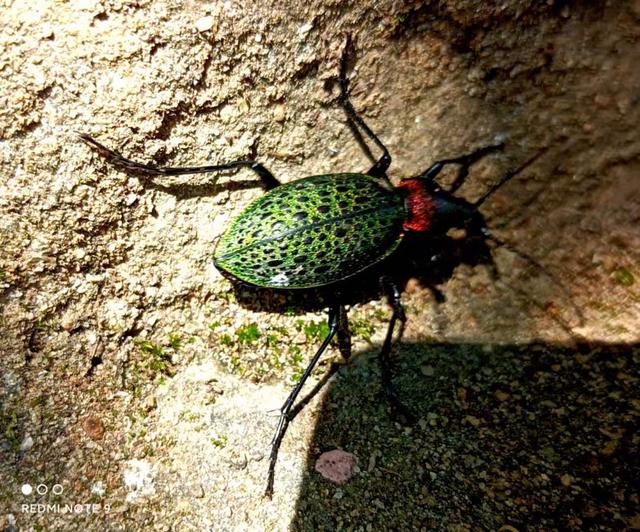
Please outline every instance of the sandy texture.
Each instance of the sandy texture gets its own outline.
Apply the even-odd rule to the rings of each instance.
[[[222,175],[217,186],[209,175],[147,181],[112,168],[73,135],[81,130],[134,159],[177,167],[256,157],[284,181],[321,173],[364,170],[369,166],[335,104],[337,64],[347,31],[353,34],[357,54],[352,78],[354,103],[392,152],[392,179],[414,175],[435,161],[504,139],[506,150],[477,163],[461,193],[476,198],[504,173],[543,149],[544,154],[482,207],[496,235],[541,263],[542,270],[504,246],[494,252],[501,277],[495,282],[484,267],[461,266],[440,287],[447,301],[437,306],[429,291],[412,282],[403,298],[409,319],[405,340],[426,357],[424,378],[447,366],[447,347],[511,345],[526,369],[536,339],[562,359],[564,345],[596,347],[579,378],[601,382],[600,392],[627,382],[612,370],[589,372],[590,360],[625,360],[618,372],[637,379],[637,354],[624,347],[637,342],[639,318],[638,265],[640,206],[639,70],[640,2],[615,2],[441,2],[263,2],[251,8],[240,2],[90,0],[22,2],[3,0],[0,13],[0,521],[5,527],[77,530],[283,530],[289,527],[378,527],[385,523],[385,497],[365,515],[348,509],[328,521],[314,517],[349,492],[326,492],[319,505],[295,503],[314,478],[313,458],[336,444],[332,438],[310,444],[316,419],[326,417],[325,403],[314,402],[292,426],[281,448],[274,501],[262,499],[274,413],[323,336],[322,314],[268,313],[240,304],[236,291],[211,265],[212,248],[228,224],[261,191],[250,171]],[[533,523],[535,515],[487,500],[446,512],[450,482],[429,487],[427,503],[409,507],[413,527],[503,526],[502,514]],[[605,420],[588,433],[623,442],[625,460],[639,444],[626,424],[638,414],[632,385],[624,384],[629,403],[609,413],[607,401],[593,403]],[[354,308],[355,354],[380,345],[389,313],[382,299]],[[623,493],[610,501],[597,526],[639,526],[638,501],[614,466],[607,489]],[[22,503],[98,504],[95,514],[24,513]],[[580,529],[585,506],[568,504],[543,526]],[[378,394],[381,406],[367,417],[372,433],[388,435],[395,429]],[[62,494],[22,495],[24,483],[62,486]],[[455,442],[424,440],[438,450],[432,462],[461,449]],[[431,392],[419,378],[405,389],[419,396]],[[483,409],[498,408],[487,398],[497,391],[484,381]],[[556,471],[571,497],[572,473]],[[394,474],[380,493],[393,497]],[[475,412],[464,424],[473,427],[482,416]],[[612,443],[606,459],[618,460]],[[367,384],[377,395],[377,379]],[[350,452],[349,440],[336,443]],[[363,471],[369,457],[358,457]]]

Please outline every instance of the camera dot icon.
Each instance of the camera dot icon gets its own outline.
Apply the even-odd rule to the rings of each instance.
[[[29,495],[33,492],[33,488],[30,484],[26,483],[21,486],[21,491],[25,496]]]

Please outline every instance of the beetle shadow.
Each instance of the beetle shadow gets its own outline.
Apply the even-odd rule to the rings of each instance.
[[[223,191],[227,191],[231,192],[259,188],[262,183],[258,180],[234,180],[221,183],[216,182],[193,184],[188,182],[182,183],[160,183],[140,173],[131,172],[139,177],[143,187],[149,189],[169,194],[179,200],[183,200],[204,197],[214,197]],[[230,175],[230,173],[226,173],[220,172],[220,175]]]
[[[420,343],[398,345],[394,359],[394,382],[399,396],[420,418],[414,427],[404,427],[394,422],[381,392],[376,349],[358,354],[331,379],[315,417],[318,421],[312,436],[292,529],[297,530],[336,530],[357,526],[364,530],[487,529],[497,530],[508,525],[517,529],[621,529],[640,509],[634,485],[640,474],[640,441],[637,436],[637,420],[640,395],[635,382],[640,371],[640,345],[584,344],[571,348],[561,345],[541,342],[516,345]],[[357,456],[358,468],[349,482],[340,486],[327,482],[313,468],[319,454],[337,447]]]

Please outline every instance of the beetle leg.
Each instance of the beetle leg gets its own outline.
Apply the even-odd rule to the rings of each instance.
[[[340,306],[338,317],[338,327],[337,332],[338,348],[342,356],[346,361],[351,357],[351,334],[348,321],[347,311],[344,306]],[[341,363],[333,361],[330,367],[307,395],[295,404],[291,409],[289,413],[289,421],[293,420],[297,415],[324,386],[335,373],[342,367]]]
[[[345,307],[341,305],[338,312],[338,325],[337,334],[338,348],[342,357],[347,360],[351,357],[351,335],[349,327],[347,311]],[[294,418],[322,388],[328,381],[340,368],[343,365],[334,361],[327,371],[317,383],[311,391],[292,408],[289,414],[290,421]]]
[[[469,172],[469,167],[474,163],[489,153],[501,150],[504,144],[498,144],[494,145],[488,146],[479,149],[469,154],[454,158],[440,160],[435,162],[425,171],[419,177],[429,181],[433,181],[446,164],[457,164],[461,166],[454,181],[447,192],[454,193],[464,182]]]
[[[267,485],[265,492],[265,497],[272,498],[273,490],[275,466],[280,445],[290,422],[300,410],[293,407],[295,400],[299,394],[305,382],[320,358],[329,345],[332,339],[338,331],[340,310],[338,307],[330,307],[328,315],[329,333],[307,367],[296,385],[281,408],[281,413],[276,431],[272,441],[268,474]]]
[[[366,156],[373,160],[375,160],[369,148],[364,141],[360,132],[359,127],[365,134],[382,152],[381,156],[367,172],[369,176],[382,178],[391,186],[393,186],[386,173],[391,163],[391,157],[387,148],[365,122],[356,112],[349,98],[349,82],[346,75],[348,55],[352,47],[351,35],[347,35],[344,49],[341,57],[339,73],[340,95],[339,101],[347,116],[349,125]]]
[[[260,163],[250,160],[241,160],[215,165],[192,167],[163,167],[140,163],[131,160],[124,157],[119,153],[106,147],[88,135],[83,133],[79,133],[79,138],[94,149],[112,164],[130,171],[150,175],[178,175],[215,172],[240,168],[248,168],[255,172],[259,177],[265,190],[270,190],[280,185],[280,182]]]
[[[400,329],[398,335],[398,339],[402,338],[406,322],[406,316],[400,300],[400,291],[396,284],[384,278],[382,283],[386,284],[389,291],[389,302],[393,309],[386,336],[381,350],[379,354],[379,361],[381,368],[381,378],[383,391],[393,410],[405,418],[407,423],[412,424],[415,422],[415,417],[408,408],[404,406],[398,398],[393,386],[391,371],[391,363],[390,356],[395,326],[397,321],[400,321]]]
[[[339,321],[337,333],[338,347],[340,353],[345,360],[349,360],[351,353],[351,333],[348,318],[348,313],[344,305],[339,306],[338,322]]]

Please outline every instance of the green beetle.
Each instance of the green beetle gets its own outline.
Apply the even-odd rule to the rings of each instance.
[[[398,399],[392,385],[390,369],[390,356],[393,334],[397,322],[406,320],[400,300],[401,288],[387,265],[398,253],[407,236],[418,234],[432,247],[437,247],[451,228],[463,228],[468,238],[503,244],[489,233],[479,208],[485,200],[538,156],[532,158],[519,168],[507,174],[473,203],[454,195],[467,176],[470,165],[487,154],[502,148],[502,144],[487,146],[464,156],[437,161],[419,175],[394,185],[386,173],[392,161],[388,150],[355,110],[350,102],[346,69],[351,41],[348,36],[339,71],[340,103],[355,134],[363,142],[366,135],[383,153],[366,173],[341,173],[313,176],[282,184],[260,163],[252,160],[243,160],[214,165],[191,167],[161,167],[135,162],[104,146],[88,135],[82,133],[79,137],[112,163],[133,172],[156,176],[214,172],[247,167],[259,176],[266,194],[251,203],[231,224],[219,241],[214,252],[214,263],[225,275],[244,284],[275,290],[294,291],[325,289],[327,293],[329,333],[283,405],[271,448],[266,495],[272,496],[278,450],[288,425],[305,403],[294,404],[306,379],[335,335],[345,358],[350,355],[350,339],[345,302],[341,295],[341,288],[374,271],[381,280],[393,311],[380,355],[382,388],[392,407],[408,420],[413,417]],[[460,165],[460,169],[453,183],[445,190],[434,180],[446,164]],[[364,152],[371,158],[371,150],[367,147]],[[436,254],[447,251],[435,249]]]

